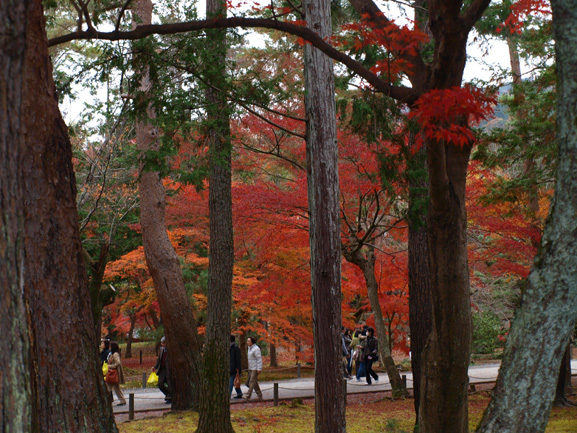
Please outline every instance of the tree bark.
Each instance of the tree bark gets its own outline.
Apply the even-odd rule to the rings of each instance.
[[[392,389],[392,394],[394,398],[405,397],[410,396],[402,381],[400,373],[397,369],[391,354],[390,345],[386,328],[378,297],[379,287],[378,283],[375,277],[375,262],[374,247],[366,246],[367,252],[366,256],[362,253],[361,249],[356,249],[353,254],[344,253],[346,259],[360,268],[363,273],[367,287],[367,291],[377,330],[377,335],[379,342],[379,349],[381,360],[387,373]]]
[[[27,12],[27,47],[24,71],[24,84],[22,112],[26,114],[22,125],[27,150],[18,163],[18,171],[24,180],[26,206],[24,244],[26,259],[24,290],[30,315],[31,357],[29,365],[33,376],[31,405],[33,414],[32,431],[43,432],[65,431],[70,432],[116,432],[109,394],[105,389],[99,362],[94,323],[92,318],[88,283],[80,239],[76,199],[75,177],[72,166],[72,151],[66,128],[59,111],[48,52],[41,0],[35,0]]]
[[[277,354],[276,345],[272,343],[269,345],[270,351],[270,367],[278,367]]]
[[[427,221],[432,308],[432,327],[422,355],[424,361],[420,384],[422,392],[418,420],[420,431],[424,433],[445,431],[468,432],[468,376],[472,339],[472,324],[470,306],[465,198],[466,174],[470,150],[470,145],[459,149],[455,145],[438,142],[427,142],[428,156],[430,203]]]
[[[477,431],[502,433],[523,431],[528,433],[545,431],[553,401],[561,360],[575,325],[577,306],[577,234],[577,182],[574,175],[577,170],[577,127],[574,120],[577,115],[577,58],[574,53],[577,40],[574,25],[577,15],[577,2],[573,0],[553,0],[552,4],[558,81],[557,92],[557,127],[558,163],[555,195],[537,256],[534,261],[520,306],[517,310],[509,335],[493,397]]]
[[[413,388],[414,404],[417,423],[415,427],[417,432],[421,394],[422,353],[430,333],[432,311],[430,287],[430,276],[428,264],[428,247],[426,217],[428,210],[429,193],[427,189],[428,179],[426,163],[426,148],[421,148],[408,162],[409,205],[408,216],[408,272],[411,367],[413,375]],[[414,144],[414,136],[410,136],[411,144]]]
[[[199,409],[200,371],[200,347],[195,319],[184,285],[179,259],[168,237],[165,220],[165,192],[159,172],[148,170],[145,163],[147,151],[156,150],[158,146],[157,140],[158,132],[151,122],[154,117],[154,111],[149,105],[151,89],[149,70],[141,70],[141,86],[137,101],[138,107],[148,120],[139,121],[136,126],[136,141],[138,149],[142,152],[141,170],[139,183],[140,209],[140,217],[146,262],[154,283],[166,336],[170,371],[170,383],[172,394],[172,408],[176,410]],[[152,15],[152,2],[148,0],[139,0],[133,9],[139,23],[150,23]]]
[[[209,203],[209,224],[210,234],[207,302],[208,306],[203,363],[201,407],[197,433],[229,433],[234,431],[230,420],[229,369],[229,349],[231,329],[232,287],[234,256],[232,209],[231,164],[232,145],[230,132],[229,115],[225,94],[214,89],[226,90],[226,55],[227,51],[226,30],[207,30],[207,46],[204,52],[207,78],[213,87],[205,89],[207,104],[206,108],[208,129],[207,136],[209,142],[210,162]],[[226,16],[226,3],[222,0],[207,0],[207,13],[209,17],[222,15]]]
[[[24,280],[22,272],[25,267],[24,250],[24,219],[25,205],[23,184],[24,180],[19,168],[20,161],[27,152],[23,138],[23,117],[27,114],[23,109],[23,72],[26,44],[27,16],[32,1],[0,2],[0,28],[4,29],[11,28],[11,35],[0,37],[0,100],[4,102],[0,107],[0,186],[0,241],[2,256],[0,263],[0,341],[4,350],[0,350],[0,414],[11,414],[0,418],[0,432],[32,432],[31,377],[29,368],[30,344],[28,333],[30,318],[27,314],[23,290]]]
[[[320,433],[344,433],[346,429],[343,377],[341,363],[342,356],[341,341],[341,256],[338,167],[338,151],[336,131],[335,90],[332,60],[311,45],[306,44],[304,57],[305,85],[305,106],[307,122],[307,162],[311,271],[315,365],[315,432]],[[303,6],[308,27],[315,30],[321,38],[329,38],[331,34],[330,1],[306,0]]]

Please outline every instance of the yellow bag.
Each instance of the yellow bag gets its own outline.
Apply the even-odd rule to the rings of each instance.
[[[157,376],[156,372],[152,372],[149,377],[147,381],[147,384],[152,385],[157,385],[158,383],[158,374]]]
[[[102,370],[104,378],[107,375],[108,371],[108,366],[107,362],[104,362],[102,366]]]

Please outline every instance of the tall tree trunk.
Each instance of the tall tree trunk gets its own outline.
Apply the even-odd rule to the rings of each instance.
[[[375,276],[375,258],[373,246],[367,246],[367,252],[366,257],[359,248],[352,254],[344,253],[346,259],[360,268],[363,273],[367,287],[368,295],[375,322],[379,344],[379,349],[381,360],[387,373],[392,389],[393,398],[404,397],[410,395],[403,383],[399,372],[396,367],[391,353],[387,330],[384,320],[378,296],[379,286]]]
[[[23,109],[23,72],[26,44],[27,16],[32,0],[19,2],[0,2],[0,29],[11,29],[10,37],[0,36],[0,100],[4,102],[0,106],[0,186],[0,245],[2,245],[2,258],[0,262],[0,340],[4,349],[0,351],[0,413],[8,415],[0,418],[0,432],[32,432],[31,383],[31,373],[29,369],[30,342],[28,332],[30,318],[27,314],[23,290],[24,282],[22,271],[25,267],[24,252],[24,220],[25,206],[23,182],[23,175],[19,168],[20,161],[27,152],[23,135],[24,130],[23,119],[27,113]]]
[[[422,355],[424,361],[420,384],[422,392],[418,420],[420,432],[468,432],[468,371],[472,341],[472,325],[470,305],[465,198],[466,175],[470,150],[470,145],[459,148],[453,143],[427,142],[428,157],[430,202],[427,221],[432,308],[432,327]]]
[[[575,325],[577,306],[577,196],[577,181],[574,175],[577,171],[577,126],[574,120],[577,116],[577,57],[575,53],[577,38],[574,27],[577,17],[577,0],[553,0],[552,4],[558,81],[557,92],[557,127],[558,163],[555,195],[539,249],[529,276],[520,306],[517,310],[509,335],[492,400],[477,431],[502,433],[523,431],[528,433],[545,431],[553,401],[561,360]]]
[[[158,146],[157,140],[158,132],[149,119],[137,123],[136,128],[136,143],[143,156],[139,183],[140,211],[143,243],[147,265],[153,280],[160,308],[161,316],[166,334],[170,372],[170,383],[172,394],[172,408],[176,410],[199,409],[200,374],[200,348],[196,324],[188,296],[185,289],[179,259],[168,237],[165,220],[165,192],[159,172],[148,170],[145,163],[147,151],[156,150]],[[148,105],[152,87],[147,66],[141,72],[141,85],[137,101],[138,109],[150,119],[154,118],[154,110]],[[138,21],[133,24],[150,24],[153,6],[151,0],[139,0],[133,9]],[[142,65],[146,65],[148,61],[136,59]]]
[[[409,205],[408,216],[408,273],[409,295],[409,313],[411,364],[413,376],[413,391],[416,420],[415,431],[418,432],[419,408],[421,397],[421,375],[423,359],[422,353],[430,333],[432,312],[430,286],[430,276],[428,264],[428,247],[426,217],[428,210],[428,192],[427,188],[428,178],[426,164],[426,148],[421,148],[408,162]],[[411,143],[414,144],[414,136],[411,136]]]
[[[27,299],[31,323],[30,331],[32,347],[30,367],[33,375],[32,394],[33,432],[116,432],[109,394],[105,389],[100,368],[86,272],[79,232],[75,179],[72,164],[72,151],[66,128],[59,111],[48,52],[41,0],[35,0],[28,11],[27,47],[24,71],[23,113],[27,113],[23,122],[26,151],[18,162],[18,171],[24,182],[26,206],[24,244],[26,259],[24,291]],[[67,368],[62,368],[64,356]]]
[[[230,420],[229,369],[229,349],[231,329],[232,287],[234,256],[231,178],[231,157],[232,147],[229,120],[229,110],[224,92],[226,85],[226,55],[227,49],[226,30],[208,30],[207,35],[207,46],[204,53],[207,77],[212,86],[205,91],[207,102],[206,110],[207,116],[210,160],[209,203],[209,222],[210,234],[207,302],[208,306],[207,321],[203,358],[202,393],[198,433],[229,433],[234,431]],[[207,0],[207,17],[226,16],[226,3],[222,0]]]
[[[343,377],[341,363],[342,356],[341,341],[341,255],[339,199],[338,160],[333,64],[331,59],[307,43],[304,56],[305,86],[305,106],[307,121],[307,161],[311,272],[315,361],[315,432],[320,433],[340,433],[346,431]],[[305,0],[303,4],[307,25],[323,38],[329,38],[331,34],[330,0]]]

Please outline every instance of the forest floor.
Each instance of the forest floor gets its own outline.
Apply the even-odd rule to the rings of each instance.
[[[281,404],[276,408],[271,402],[239,404],[231,406],[231,421],[236,433],[309,433],[314,430],[314,399],[305,399]],[[380,394],[357,394],[348,397],[347,414],[347,433],[407,433],[412,432],[415,417],[412,399],[393,400]],[[124,422],[117,420],[120,433],[190,432],[195,430],[198,422],[198,413],[185,411],[186,412],[165,412],[149,413],[143,418]],[[573,433],[577,431],[577,407],[569,408],[553,408],[546,433]],[[469,424],[471,433],[475,430],[490,399],[490,385],[486,385],[484,390],[479,386],[476,392],[469,395]]]

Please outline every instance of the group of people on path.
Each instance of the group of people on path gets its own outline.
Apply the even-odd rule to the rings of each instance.
[[[262,400],[262,392],[258,383],[258,377],[263,368],[262,355],[254,337],[248,337],[247,342],[248,376],[246,384],[248,388],[246,396],[243,396],[240,383],[240,377],[242,373],[241,351],[235,341],[235,335],[230,335],[230,371],[229,394],[232,394],[233,386],[237,395],[233,398],[238,399],[243,398],[250,400],[254,390],[257,400]],[[237,382],[237,386],[235,386],[235,379]]]
[[[342,359],[343,376],[348,379],[353,379],[352,372],[353,361],[354,362],[356,374],[356,381],[361,382],[361,377],[365,377],[368,385],[372,385],[372,378],[377,383],[379,379],[377,374],[373,369],[373,363],[379,360],[378,341],[374,334],[374,328],[365,325],[361,328],[355,330],[352,338],[349,330],[343,326],[341,335]]]
[[[231,394],[234,386],[236,394],[235,398],[243,398],[250,400],[254,391],[257,400],[262,400],[263,395],[258,382],[258,377],[263,368],[262,355],[254,337],[248,337],[247,341],[248,377],[246,385],[249,388],[245,396],[241,390],[240,379],[242,371],[241,351],[235,341],[235,335],[230,335],[230,374],[229,393]],[[105,378],[107,389],[110,393],[115,392],[119,401],[118,406],[126,405],[126,399],[119,386],[125,383],[118,343],[107,339],[103,339],[100,355],[101,365],[107,364],[108,370],[116,370],[119,378],[117,382],[110,382]],[[162,336],[160,351],[156,362],[151,370],[158,375],[158,387],[165,397],[164,401],[171,404],[172,398],[170,383],[170,373],[168,359],[168,351],[166,345],[166,338]],[[238,387],[234,385],[236,378]]]
[[[107,372],[105,376],[105,381],[108,392],[115,393],[119,401],[118,406],[126,405],[126,399],[120,387],[125,381],[118,342],[107,339],[102,339],[101,344],[100,360],[102,368],[106,363],[106,368]],[[170,375],[167,354],[166,341],[165,337],[162,337],[160,351],[156,362],[151,371],[158,373],[158,387],[164,395],[166,403],[171,403],[172,398],[169,379]],[[117,380],[113,381],[107,379],[109,370],[116,371]]]

